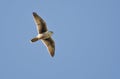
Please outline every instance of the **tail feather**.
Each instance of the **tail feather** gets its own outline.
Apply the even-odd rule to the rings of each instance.
[[[36,38],[31,39],[31,42],[35,42],[38,41],[38,38],[34,37]]]

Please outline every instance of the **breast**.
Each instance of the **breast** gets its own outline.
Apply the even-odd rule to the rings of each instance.
[[[46,39],[50,37],[50,36],[49,32],[45,32],[46,33],[38,34],[37,38],[38,37],[40,39]]]

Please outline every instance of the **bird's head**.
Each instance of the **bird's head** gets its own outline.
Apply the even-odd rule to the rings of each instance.
[[[49,31],[52,36],[53,32],[54,31]]]

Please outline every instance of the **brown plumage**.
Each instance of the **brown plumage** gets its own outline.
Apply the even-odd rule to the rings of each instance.
[[[51,56],[53,57],[55,53],[55,43],[53,39],[52,40],[51,36],[53,32],[52,31],[48,31],[47,26],[45,22],[37,13],[33,12],[34,21],[35,21],[37,27],[38,35],[38,36],[32,39],[31,42],[35,42],[39,40],[41,40],[47,48]],[[41,39],[41,36],[47,36],[45,39]]]

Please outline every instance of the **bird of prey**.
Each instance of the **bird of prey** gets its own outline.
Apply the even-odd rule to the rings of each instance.
[[[51,37],[53,33],[52,31],[48,31],[47,26],[45,22],[37,13],[33,12],[33,17],[37,27],[38,35],[32,39],[31,38],[31,42],[35,42],[39,40],[41,40],[45,46],[46,46],[48,51],[52,57],[54,56],[55,52],[55,43],[53,39]]]

